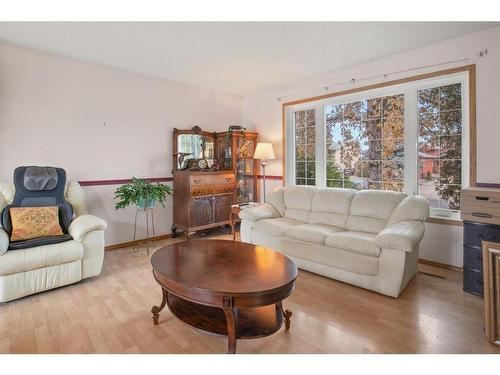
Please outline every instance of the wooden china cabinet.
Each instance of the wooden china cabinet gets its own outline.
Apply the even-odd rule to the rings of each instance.
[[[252,201],[257,199],[257,164],[252,160],[257,141],[257,133],[227,132],[216,133],[206,132],[196,126],[189,130],[173,129],[173,216],[172,235],[176,235],[177,230],[182,230],[188,237],[199,230],[230,224],[231,204]]]
[[[216,144],[217,158],[221,169],[234,171],[236,180],[235,195],[235,203],[243,203],[247,202],[258,201],[258,189],[257,185],[258,167],[258,163],[253,159],[258,137],[258,133],[252,132],[232,131],[230,132],[220,132],[216,134]]]

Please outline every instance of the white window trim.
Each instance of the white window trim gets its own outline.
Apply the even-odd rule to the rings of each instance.
[[[295,161],[294,112],[301,110],[316,109],[316,187],[326,187],[326,139],[325,106],[334,105],[380,97],[401,94],[405,94],[405,109],[404,113],[405,129],[405,156],[404,160],[405,170],[405,194],[418,194],[418,172],[417,168],[418,156],[418,126],[417,91],[423,89],[461,83],[462,89],[462,186],[467,188],[470,184],[470,142],[469,105],[470,101],[469,94],[469,71],[462,72],[398,84],[323,99],[289,106],[285,107],[285,162],[286,172],[285,186],[295,185]],[[460,215],[453,211],[433,208],[430,215],[434,217],[458,219]]]

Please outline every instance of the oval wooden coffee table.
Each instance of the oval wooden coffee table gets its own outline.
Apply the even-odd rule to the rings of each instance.
[[[297,274],[297,267],[288,257],[269,249],[245,243],[225,240],[189,240],[160,248],[151,257],[154,278],[161,285],[163,298],[160,306],[153,306],[152,311],[154,324],[158,324],[159,314],[167,304],[173,314],[186,323],[203,331],[228,336],[228,353],[236,353],[236,339],[248,339],[268,336],[278,331],[284,322],[287,330],[290,326],[291,312],[283,309],[282,302],[293,291]]]

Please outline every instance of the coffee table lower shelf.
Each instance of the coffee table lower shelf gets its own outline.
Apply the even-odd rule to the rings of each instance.
[[[223,309],[194,303],[180,298],[168,292],[167,300],[167,304],[171,312],[181,320],[191,326],[206,332],[223,336],[228,336],[228,331],[226,319]],[[279,330],[284,323],[283,313],[280,306],[273,304],[271,305],[247,309],[237,309],[236,315],[236,321],[237,325],[236,334],[236,339],[247,339],[263,337],[271,335]]]

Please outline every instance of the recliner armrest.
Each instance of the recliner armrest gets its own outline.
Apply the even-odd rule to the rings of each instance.
[[[399,222],[388,227],[383,230],[376,236],[375,241],[377,245],[384,249],[392,249],[410,252],[420,243],[424,235],[425,227],[423,223],[415,220],[405,221]]]
[[[92,231],[97,230],[103,230],[107,228],[107,224],[104,220],[92,215],[85,214],[77,217],[73,220],[69,227],[68,233],[77,241],[82,242],[86,234]]]
[[[2,228],[0,226],[0,256],[4,254],[7,250],[9,246],[9,236],[7,232]]]
[[[264,203],[247,208],[240,211],[239,216],[241,220],[257,221],[270,218],[275,218],[280,217],[279,211],[272,205],[268,203]]]

